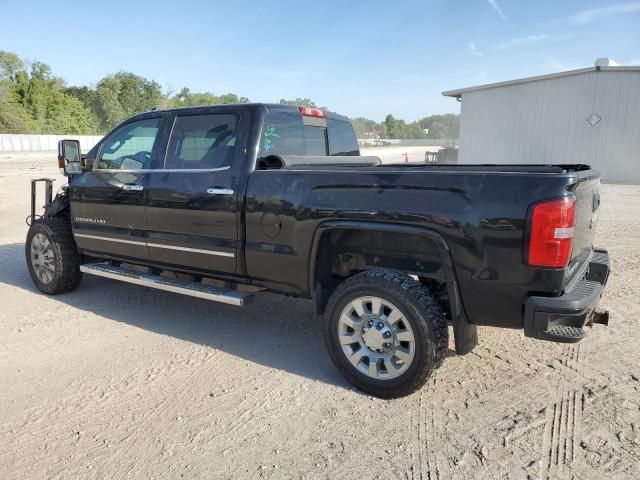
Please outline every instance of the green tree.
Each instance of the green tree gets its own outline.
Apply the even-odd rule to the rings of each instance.
[[[49,100],[46,106],[45,115],[45,120],[41,132],[47,134],[91,134],[96,132],[97,128],[97,117],[79,100],[61,91],[53,91]]]
[[[15,77],[16,73],[20,71],[25,69],[24,62],[15,54],[11,52],[0,50],[0,80],[4,80],[15,81]]]
[[[422,128],[418,122],[412,122],[407,124],[404,132],[404,138],[413,139],[423,139],[427,137],[427,135],[423,128]]]
[[[360,117],[351,120],[357,137],[360,138],[380,138],[384,136],[384,130],[381,124],[366,118]]]
[[[248,103],[248,99],[244,97],[239,97],[235,94],[229,93],[222,95],[218,97],[220,105],[221,104],[229,104]]]
[[[423,129],[429,129],[428,138],[451,139],[457,139],[459,136],[459,132],[460,116],[456,114],[443,114],[441,115],[433,115],[419,120],[419,123]]]
[[[95,131],[95,118],[91,113],[79,100],[64,93],[64,82],[59,78],[53,76],[49,66],[41,62],[33,62],[29,72],[24,68],[24,64],[20,64],[9,55],[2,55],[3,87],[4,93],[0,99],[2,120],[1,125],[2,131],[10,131],[18,133],[50,133],[54,134],[91,133]]]
[[[158,83],[132,73],[122,71],[101,79],[96,88],[96,112],[99,122],[99,126],[102,131],[109,130],[125,119],[137,113],[160,107],[164,104],[166,100]]]
[[[12,83],[8,81],[0,80],[0,133],[35,133],[39,130],[29,113],[23,105],[13,99],[13,87]]]
[[[36,133],[38,129],[29,112],[22,103],[22,97],[19,93],[17,87],[17,76],[22,73],[26,75],[24,62],[18,56],[13,53],[0,50],[0,133]]]
[[[28,66],[14,53],[0,50],[0,132],[23,133],[96,133],[108,130],[130,116],[140,112],[162,107],[181,107],[249,102],[248,98],[231,93],[216,95],[210,92],[192,92],[185,87],[178,94],[163,93],[159,83],[129,72],[119,72],[105,77],[93,88],[86,86],[67,87],[62,79],[54,75],[48,65],[37,61]],[[358,138],[459,138],[459,115],[453,114],[434,115],[409,123],[390,114],[381,123],[362,117],[352,120]],[[327,110],[308,98],[283,99],[280,104],[303,106]]]
[[[316,104],[311,99],[307,98],[297,98],[294,100],[290,100],[282,98],[278,103],[285,105],[290,105],[301,106],[311,108],[318,108]]]
[[[383,123],[385,138],[400,139],[422,139],[427,137],[426,133],[418,122],[407,123],[403,120],[395,118],[392,114],[388,114]]]
[[[390,113],[385,119],[384,123],[384,127],[385,133],[387,138],[396,139],[402,138],[406,138],[405,133],[406,128],[406,124],[404,120],[397,119]]]
[[[96,90],[86,86],[72,86],[64,89],[64,93],[73,97],[77,98],[85,107],[94,112],[96,111],[97,105],[97,94]]]
[[[204,105],[236,104],[239,103],[248,103],[249,99],[245,97],[240,97],[234,94],[230,93],[217,96],[210,92],[196,93],[192,93],[189,89],[185,87],[177,94],[169,99],[168,102],[169,106],[174,107],[184,107]]]

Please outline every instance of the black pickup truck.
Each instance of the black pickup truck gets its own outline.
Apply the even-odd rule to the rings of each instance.
[[[600,203],[600,174],[583,165],[383,165],[377,157],[362,157],[349,119],[323,110],[279,105],[245,104],[145,112],[126,120],[83,156],[76,141],[64,140],[59,145],[59,165],[70,181],[52,201],[50,184],[44,214],[33,221],[26,240],[26,261],[35,285],[49,295],[75,290],[85,273],[240,306],[262,290],[313,300],[318,313],[324,315],[326,345],[335,365],[347,379],[364,391],[382,397],[399,397],[419,389],[444,358],[449,344],[448,325],[452,325],[456,352],[464,355],[477,344],[476,325],[520,329],[527,337],[560,342],[577,342],[586,335],[585,326],[608,322],[608,313],[595,311],[609,274],[608,252],[593,246]]]

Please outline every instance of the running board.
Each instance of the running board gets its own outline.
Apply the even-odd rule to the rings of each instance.
[[[252,294],[244,293],[229,289],[221,288],[196,282],[181,280],[148,273],[143,273],[131,268],[103,263],[80,265],[80,271],[84,273],[135,284],[156,289],[190,296],[242,307],[254,299]]]

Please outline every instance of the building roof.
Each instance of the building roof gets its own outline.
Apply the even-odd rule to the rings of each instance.
[[[460,99],[463,94],[483,90],[509,86],[558,78],[577,75],[598,71],[615,71],[613,72],[629,71],[640,72],[640,66],[595,66],[586,68],[561,72],[543,75],[529,77],[500,82],[445,91],[442,92],[442,95]]]

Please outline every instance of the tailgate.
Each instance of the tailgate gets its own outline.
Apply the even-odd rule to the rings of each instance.
[[[589,255],[593,246],[600,205],[600,177],[599,173],[592,171],[581,172],[578,182],[573,192],[576,197],[576,221],[574,241],[569,270],[572,271],[577,265],[582,264]]]

